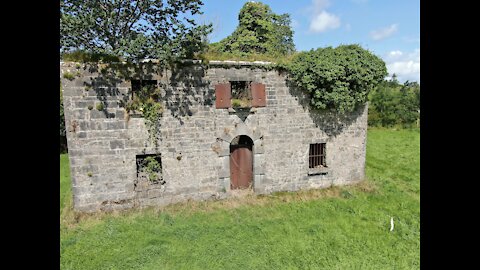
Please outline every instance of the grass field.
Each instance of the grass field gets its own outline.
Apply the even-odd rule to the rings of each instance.
[[[420,269],[420,168],[419,153],[420,135],[419,130],[397,130],[373,129],[368,132],[366,180],[359,185],[293,193],[280,193],[272,195],[206,202],[189,202],[160,209],[132,210],[122,213],[86,215],[75,215],[71,209],[71,198],[67,155],[61,156],[61,193],[60,197],[61,211],[61,256],[60,261],[61,269]],[[392,216],[395,223],[394,230],[390,232],[390,220]]]
[[[63,208],[64,210],[65,206],[66,205],[70,207],[71,207],[72,203],[71,187],[70,174],[68,156],[67,154],[64,154],[60,155],[60,213],[62,217]]]

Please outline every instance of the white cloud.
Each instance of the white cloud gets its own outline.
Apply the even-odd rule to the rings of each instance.
[[[310,24],[310,30],[314,32],[324,32],[328,30],[336,29],[336,28],[340,27],[340,20],[336,15],[328,13],[329,12],[323,11],[321,13],[316,15],[313,19]]]
[[[397,76],[397,79],[402,83],[406,81],[415,81],[420,83],[420,49],[415,49],[413,52],[407,53],[398,50],[387,53],[384,59],[386,63],[387,68],[389,75],[386,79],[390,79],[394,72]]]
[[[376,30],[370,32],[370,35],[373,40],[380,40],[388,37],[395,33],[398,29],[398,24],[393,24],[389,26],[388,27]]]
[[[331,5],[330,0],[312,0],[312,2],[308,9],[311,14],[310,28],[309,28],[311,32],[319,33],[338,28],[341,24],[339,17],[333,14],[326,11],[326,8]]]
[[[388,56],[392,58],[396,58],[402,56],[403,54],[404,53],[398,50],[395,51],[392,51],[388,53]]]

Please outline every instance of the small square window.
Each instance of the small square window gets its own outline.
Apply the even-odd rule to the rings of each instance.
[[[141,91],[143,87],[148,87],[150,90],[146,92],[149,93],[150,93],[154,91],[154,90],[157,86],[157,80],[131,80],[132,96],[132,98],[139,94]]]
[[[231,103],[232,107],[248,108],[251,107],[252,94],[251,93],[251,82],[249,81],[230,81],[231,89],[232,93],[231,94]]]
[[[143,155],[136,155],[137,177],[138,181],[142,179],[148,180],[154,183],[158,183],[159,182],[163,184],[162,163],[160,154],[147,154]]]
[[[320,168],[327,167],[326,164],[326,143],[319,143],[315,144],[310,144],[309,153],[309,168]]]

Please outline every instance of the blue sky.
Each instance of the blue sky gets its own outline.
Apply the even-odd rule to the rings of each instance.
[[[297,50],[301,51],[330,46],[335,47],[341,44],[359,44],[383,59],[386,63],[389,74],[395,73],[402,83],[406,80],[420,82],[420,4],[419,0],[299,0],[264,0],[259,2],[269,5],[273,12],[277,14],[289,13],[291,17],[294,34],[294,41]],[[203,13],[199,21],[214,23],[214,30],[210,37],[210,42],[216,42],[230,35],[238,25],[238,14],[241,8],[247,0],[204,0]]]

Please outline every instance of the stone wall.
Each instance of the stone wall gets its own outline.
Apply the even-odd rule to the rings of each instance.
[[[207,67],[192,65],[172,70],[154,70],[146,66],[142,69],[137,67],[112,69],[71,63],[61,63],[61,80],[63,93],[74,202],[74,208],[78,211],[89,211],[119,209],[137,206],[164,205],[189,199],[225,198],[231,195],[230,185],[229,148],[231,142],[237,135],[248,135],[254,142],[253,152],[254,174],[253,189],[257,194],[265,193],[324,187],[362,180],[364,176],[367,120],[367,105],[345,117],[330,113],[312,112],[304,95],[293,87],[288,86],[285,75],[273,70],[268,71],[253,64],[225,66],[212,63]],[[132,96],[130,81],[119,79],[123,76],[129,78],[155,79],[161,84],[163,105],[165,110],[160,120],[161,128],[157,147],[150,142],[144,118],[127,114],[122,106]],[[215,85],[223,82],[244,80],[266,84],[267,107],[253,108],[244,122],[233,109],[215,109]],[[153,183],[143,180],[137,180],[136,155],[156,153],[161,155],[163,183]],[[320,175],[309,175],[308,156],[310,143],[326,143],[326,162],[328,166]],[[99,103],[103,104],[103,111],[96,110]]]

